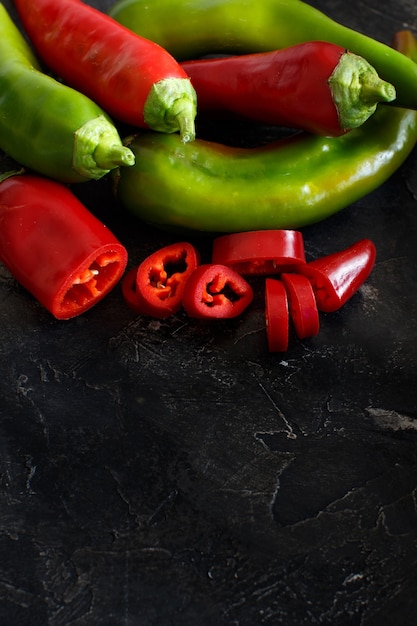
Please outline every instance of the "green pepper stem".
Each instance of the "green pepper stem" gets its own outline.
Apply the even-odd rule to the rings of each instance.
[[[130,148],[124,146],[116,129],[108,119],[102,115],[88,121],[75,133],[73,155],[73,167],[80,174],[88,178],[98,179],[105,175],[111,170],[121,166],[131,166],[135,163],[135,158]]]
[[[120,166],[131,166],[135,163],[135,158],[131,150],[125,146],[117,144],[110,144],[108,145],[104,142],[100,142],[97,146],[93,154],[96,165],[100,168],[110,170]]]
[[[197,111],[197,97],[195,91],[188,78],[167,78],[159,81],[153,85],[145,103],[144,112],[144,121],[150,129],[166,133],[173,133],[179,131],[181,139],[184,143],[195,140],[195,119]]]
[[[374,68],[362,57],[346,51],[342,56],[332,75],[328,81],[332,92],[333,100],[338,111],[340,124],[342,128],[346,130],[355,128],[360,126],[374,113],[379,102],[392,102],[396,97],[396,91],[393,85],[381,79]]]

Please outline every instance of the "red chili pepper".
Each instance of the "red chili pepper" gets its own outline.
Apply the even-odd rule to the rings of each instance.
[[[265,313],[268,348],[269,352],[284,352],[287,350],[289,341],[289,311],[287,291],[282,281],[271,278],[267,278],[265,284]]]
[[[362,239],[345,249],[312,261],[303,266],[300,271],[308,277],[312,284],[315,293],[318,309],[324,312],[332,312],[337,310],[354,295],[371,273],[376,257],[376,249],[374,243],[368,239]]]
[[[68,319],[81,314],[101,300],[116,284],[124,272],[128,258],[127,251],[106,226],[88,211],[66,186],[51,180],[31,175],[22,175],[9,177],[0,183],[0,260],[22,286],[26,289],[58,319]]]
[[[311,283],[307,277],[301,274],[291,274],[283,273],[281,277],[287,292],[290,315],[298,338],[301,339],[314,336],[319,332],[319,314],[313,289]]]
[[[224,235],[214,239],[212,251],[212,262],[229,266],[243,275],[256,275],[275,274],[296,269],[300,265],[306,263],[303,237],[300,231],[288,230],[269,230],[251,231]]]
[[[241,314],[251,302],[253,298],[253,291],[250,285],[241,275],[231,268],[218,264],[205,264],[196,268],[187,281],[184,288],[182,303],[185,310],[190,317],[201,319],[219,319],[232,318]]]
[[[123,297],[127,305],[134,311],[139,314],[142,314],[141,304],[138,298],[136,287],[136,281],[137,267],[131,268],[124,277],[122,283],[122,291]]]
[[[168,317],[178,311],[182,305],[182,297],[185,284],[189,277],[196,268],[199,261],[199,255],[194,246],[185,242],[170,245],[158,250],[149,256],[137,267],[129,271],[122,282],[122,290],[126,302],[136,313],[162,319]]]
[[[199,111],[227,112],[263,123],[304,129],[322,135],[339,135],[362,124],[374,112],[378,101],[392,101],[395,97],[395,88],[379,78],[375,70],[362,58],[332,43],[313,41],[274,51],[228,57],[204,59],[184,62],[180,64],[190,77],[197,94]]]
[[[37,52],[46,65],[71,86],[87,95],[111,115],[123,122],[137,126],[145,126],[165,132],[180,131],[183,141],[190,141],[195,137],[194,120],[196,113],[196,99],[195,92],[186,73],[172,56],[163,48],[152,41],[135,34],[104,13],[78,0],[38,0],[31,2],[24,0],[15,0],[21,21]]]

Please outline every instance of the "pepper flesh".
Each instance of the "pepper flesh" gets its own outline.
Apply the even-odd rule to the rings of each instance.
[[[395,99],[395,88],[379,78],[376,72],[363,58],[346,51],[342,47],[326,42],[309,42],[270,52],[219,58],[208,58],[181,63],[197,92],[199,114],[233,114],[265,124],[299,128],[318,134],[337,136],[362,124],[375,112],[378,102],[382,101],[389,102]]]
[[[162,319],[171,316],[182,307],[182,295],[186,281],[197,266],[199,261],[199,254],[192,244],[185,242],[180,242],[172,244],[154,252],[141,262],[137,268],[133,268],[125,277],[122,284],[124,297],[128,305],[137,313]]]
[[[185,284],[182,299],[183,306],[187,314],[191,317],[199,319],[223,319],[236,317],[242,313],[253,300],[253,289],[241,275],[231,268],[220,264],[204,264],[197,267],[191,274]]]
[[[311,282],[315,294],[318,310],[325,312],[334,312],[343,306],[358,290],[371,273],[376,260],[376,251],[374,243],[368,239],[362,239],[345,249],[314,260],[303,266],[300,270]]]
[[[374,67],[381,78],[393,84],[396,90],[398,107],[417,108],[417,67],[410,59],[381,42],[337,22],[319,10],[299,0],[245,0],[244,5],[241,0],[175,0],[160,0],[153,2],[146,0],[118,0],[108,12],[113,18],[133,31],[156,42],[168,50],[177,60],[195,59],[204,55],[221,53],[236,54],[264,52],[284,48],[307,41],[320,40],[336,44],[366,59]]]
[[[84,313],[104,297],[117,283],[125,270],[128,252],[107,227],[91,214],[67,187],[55,181],[38,176],[24,174],[8,177],[0,183],[0,260],[19,283],[33,295],[57,319],[68,319]]]
[[[195,135],[194,120],[196,113],[196,99],[194,90],[186,73],[166,50],[152,41],[134,34],[100,11],[78,0],[40,0],[30,3],[25,0],[15,0],[21,21],[37,52],[46,65],[73,87],[88,95],[110,114],[122,122],[165,132],[175,132],[179,130],[183,141],[193,140]]]
[[[93,101],[42,72],[34,55],[2,4],[0,4],[0,148],[20,164],[37,172],[66,183],[80,182],[103,177],[113,168],[132,165],[134,160],[132,152],[123,145],[117,130],[105,112]]]
[[[276,230],[254,231],[230,234],[217,237],[213,240],[211,263],[227,265],[243,275],[254,275],[277,274],[283,271],[295,271],[300,264],[306,263],[303,234],[299,231],[281,229],[283,230]]]

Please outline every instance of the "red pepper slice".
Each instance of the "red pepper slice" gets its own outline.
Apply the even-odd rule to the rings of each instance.
[[[316,335],[319,331],[320,324],[319,321],[319,314],[313,289],[310,280],[305,276],[301,274],[294,274],[282,273],[281,278],[287,291],[290,315],[298,338],[302,339]]]
[[[312,261],[303,266],[300,271],[308,277],[312,284],[315,293],[318,309],[324,312],[333,312],[339,309],[355,294],[371,273],[376,257],[376,249],[374,243],[368,239],[362,239],[345,249]]]
[[[122,283],[122,292],[124,300],[129,307],[138,314],[142,314],[141,304],[138,298],[136,287],[136,277],[138,268],[136,267],[131,268],[124,277]]]
[[[231,268],[220,264],[204,264],[197,268],[188,279],[185,285],[183,295],[183,307],[190,317],[201,319],[219,319],[232,318],[241,314],[251,302],[253,298],[253,291],[250,285],[241,275]]]
[[[292,271],[306,263],[303,237],[300,231],[280,229],[281,230],[260,230],[236,233],[220,236],[214,239],[212,253],[212,262],[229,266],[243,275],[255,275],[276,274],[285,271]]]
[[[166,246],[149,255],[137,268],[130,271],[123,280],[122,287],[123,294],[128,305],[137,313],[162,319],[168,317],[178,311],[182,305],[182,297],[184,286],[188,278],[198,265],[199,261],[199,254],[192,244],[185,242],[181,242]]]
[[[0,260],[21,285],[25,288],[58,319],[68,319],[81,314],[98,302],[112,289],[122,276],[128,260],[127,251],[105,225],[92,215],[67,187],[60,183],[35,175],[19,175],[5,179],[0,184]]]
[[[289,341],[289,310],[287,293],[283,281],[271,278],[267,278],[265,284],[265,313],[268,348],[269,352],[284,352],[287,350]]]

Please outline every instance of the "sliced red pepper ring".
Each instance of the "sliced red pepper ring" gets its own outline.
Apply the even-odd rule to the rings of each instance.
[[[268,349],[271,352],[284,352],[287,350],[289,341],[289,310],[287,292],[283,282],[280,280],[272,278],[267,278],[265,284],[265,313],[267,337]]]
[[[250,231],[223,235],[213,239],[212,262],[229,266],[243,275],[258,275],[277,274],[283,271],[292,271],[306,263],[303,237],[300,231],[281,229],[277,230],[264,230]]]
[[[320,325],[319,318],[319,314],[313,289],[310,280],[305,276],[301,274],[293,274],[283,273],[281,277],[287,292],[290,316],[293,323],[296,334],[299,339],[302,339],[316,335],[319,331]]]
[[[308,277],[311,282],[315,295],[318,309],[323,312],[334,312],[343,306],[358,290],[369,276],[375,263],[376,255],[376,249],[374,243],[368,239],[362,239],[345,249],[309,262],[299,270]]]
[[[126,302],[136,313],[162,319],[170,316],[179,310],[182,305],[182,295],[184,286],[188,278],[198,265],[199,261],[199,254],[192,244],[185,242],[180,242],[169,245],[156,251],[147,257],[137,268],[130,271],[123,280],[122,291]]]
[[[58,319],[68,319],[81,314],[98,302],[112,289],[122,276],[128,260],[127,251],[106,226],[90,213],[65,185],[40,176],[28,175],[14,175],[0,182],[0,259],[20,284],[25,288]]]
[[[253,289],[241,275],[231,268],[220,264],[204,264],[196,268],[186,282],[183,294],[183,307],[190,317],[201,319],[219,319],[232,318],[241,314],[253,300]]]
[[[138,314],[141,314],[141,304],[138,298],[136,288],[136,281],[137,267],[134,267],[128,271],[123,278],[122,283],[122,293],[124,300],[129,307]]]

